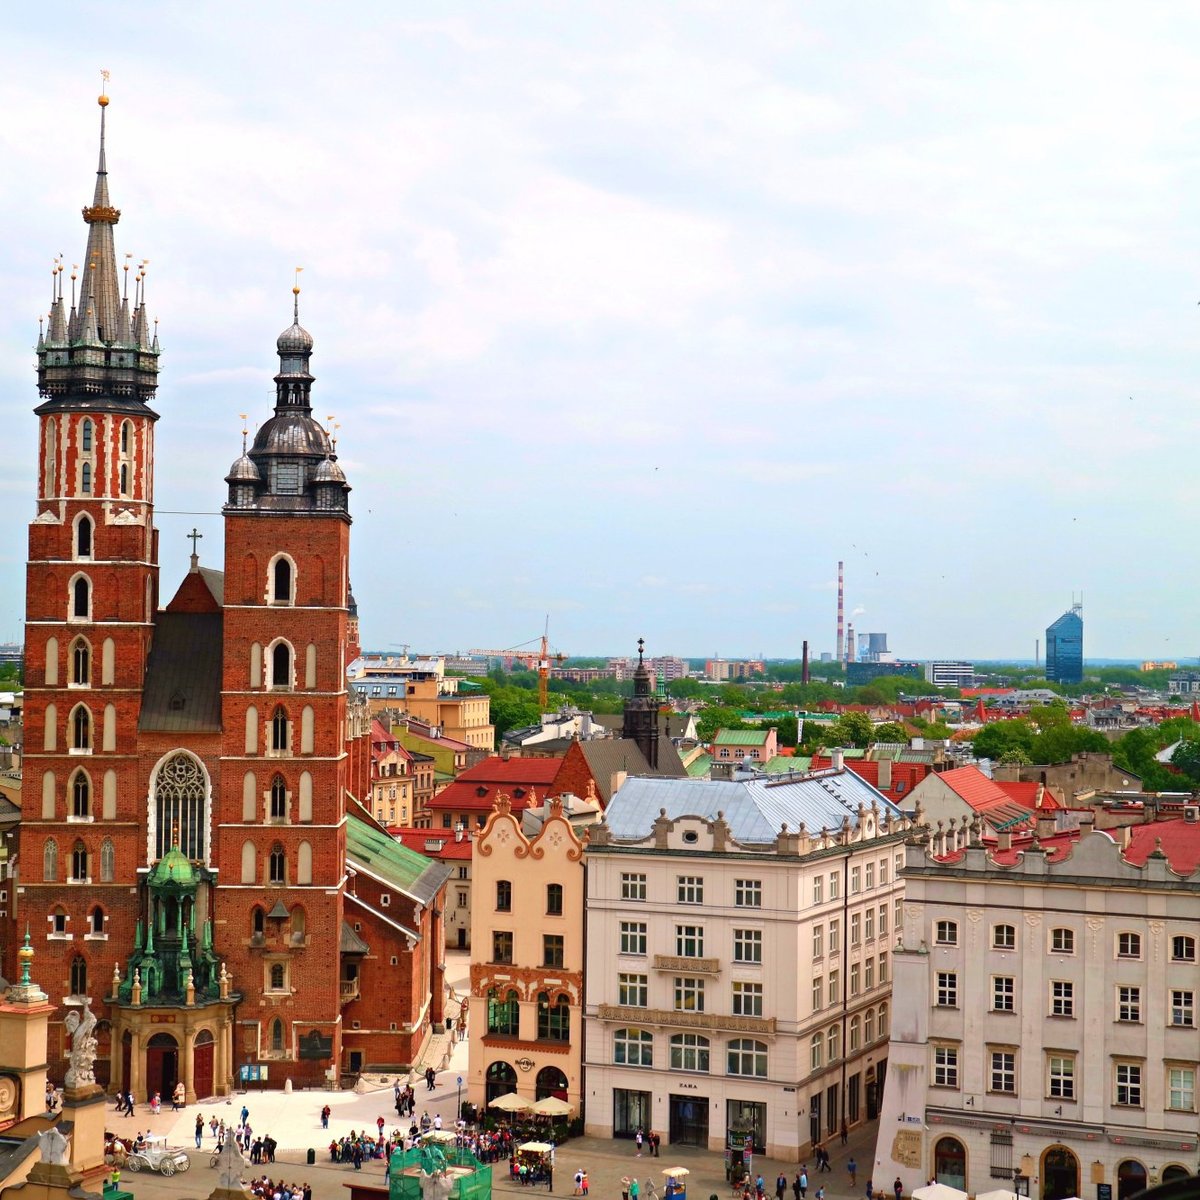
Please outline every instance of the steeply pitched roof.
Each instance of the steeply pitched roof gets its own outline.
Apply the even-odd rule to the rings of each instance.
[[[222,641],[223,613],[177,613],[161,612],[156,615],[152,644],[147,664],[139,724],[139,732],[204,732],[221,730]]]
[[[358,864],[423,904],[429,904],[452,872],[451,868],[411,850],[373,823],[347,812],[347,856],[353,864]]]
[[[606,809],[606,820],[614,838],[640,838],[648,836],[662,808],[671,819],[692,814],[712,821],[722,811],[735,839],[744,844],[773,844],[784,822],[795,832],[802,822],[810,832],[840,827],[846,817],[854,827],[857,823],[859,806],[877,804],[881,812],[897,818],[901,810],[852,771],[824,772],[810,776],[772,780],[761,777],[732,781],[717,781],[629,778],[613,797]]]
[[[716,732],[712,745],[765,745],[769,736],[769,730],[739,730],[721,729]]]
[[[691,718],[690,714],[659,710],[658,719],[660,737],[674,738],[684,736]],[[624,729],[624,716],[621,712],[613,714],[593,714],[593,722],[617,733]]]

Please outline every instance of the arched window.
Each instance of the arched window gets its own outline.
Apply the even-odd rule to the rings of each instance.
[[[104,931],[104,917],[103,910],[98,906],[91,911],[89,922],[89,931],[94,934],[102,934]]]
[[[91,748],[92,740],[90,712],[85,705],[78,705],[72,715],[72,746],[78,750],[86,750]]]
[[[81,430],[81,450],[86,453],[90,453],[93,448],[93,426],[91,420],[85,418],[82,423]]]
[[[513,989],[509,989],[502,995],[499,989],[493,988],[488,991],[488,1009],[487,1020],[489,1033],[514,1037],[518,1036],[519,1026],[519,994]]]
[[[301,744],[300,749],[302,754],[311,754],[314,750],[315,713],[311,705],[305,705],[302,711],[301,718]]]
[[[87,686],[90,682],[90,647],[86,639],[80,638],[72,645],[72,683],[81,686]]]
[[[87,970],[86,961],[80,956],[76,956],[71,960],[70,973],[70,994],[77,996],[87,996]]]
[[[877,1034],[880,1039],[887,1037],[889,1032],[888,1015],[888,1004],[882,1003],[878,1010],[878,1029]]]
[[[258,730],[258,715],[256,707],[252,705],[247,708],[245,716],[245,754],[258,754],[257,740]]]
[[[44,472],[43,495],[50,496],[55,495],[57,484],[57,429],[53,418],[48,418],[45,425],[44,464]]]
[[[296,874],[295,881],[296,885],[307,885],[312,883],[312,847],[308,841],[301,841],[297,847]]]
[[[874,1010],[871,1008],[867,1008],[864,1013],[863,1021],[864,1027],[864,1036],[865,1044],[869,1046],[874,1039]]]
[[[252,936],[257,937],[263,936],[265,927],[265,918],[264,911],[260,906],[255,906],[252,911]]]
[[[124,496],[128,494],[128,487],[129,471],[128,464],[122,463],[119,469],[119,490],[121,495]]]
[[[48,751],[56,751],[57,739],[57,710],[55,704],[51,703],[46,705],[44,716],[43,741],[43,750]]]
[[[42,784],[42,801],[41,814],[43,820],[51,820],[55,819],[56,793],[56,778],[53,771],[48,770],[43,773]]]
[[[81,514],[76,524],[76,542],[75,553],[78,558],[88,558],[92,556],[93,534],[93,522],[87,514]]]
[[[701,1072],[709,1072],[710,1044],[708,1038],[697,1034],[684,1033],[672,1035],[670,1039],[670,1069]]]
[[[292,564],[287,557],[281,556],[275,560],[272,572],[272,581],[273,585],[272,598],[274,602],[282,604],[291,603],[293,596]]]
[[[285,970],[282,963],[276,963],[271,965],[270,976],[270,985],[272,990],[283,990],[285,983]]]
[[[72,815],[77,819],[86,819],[91,816],[90,799],[90,781],[88,776],[85,772],[81,771],[74,776],[72,783]]]
[[[934,1149],[934,1173],[935,1181],[949,1187],[966,1190],[966,1153],[962,1141],[953,1137],[943,1137],[938,1140]]]
[[[57,882],[58,864],[58,850],[56,840],[51,838],[44,843],[43,858],[43,881],[48,882]]]
[[[272,717],[272,750],[277,751],[287,751],[289,743],[289,723],[286,711],[282,706],[278,706]]]
[[[190,860],[203,861],[205,856],[206,806],[208,795],[208,781],[203,767],[192,755],[181,751],[167,758],[159,768],[154,777],[155,847],[156,858],[162,858],[171,847],[173,835],[177,833],[179,850]]]
[[[92,465],[88,462],[83,462],[81,468],[81,492],[85,494],[90,494],[92,489]]]
[[[285,882],[285,857],[283,847],[277,844],[271,849],[269,860],[269,882],[275,884],[281,884]]]
[[[272,651],[272,674],[271,682],[273,688],[290,688],[292,684],[292,657],[290,645],[281,641],[276,644]]]
[[[861,1027],[860,1017],[856,1015],[851,1017],[849,1024],[848,1040],[849,1044],[848,1048],[851,1053],[858,1051],[860,1047]]]
[[[272,780],[270,792],[270,819],[280,821],[286,819],[287,809],[287,792],[285,782],[281,776],[277,775]]]
[[[751,1039],[734,1039],[728,1044],[727,1059],[727,1073],[731,1075],[748,1076],[762,1078],[767,1077],[767,1043]]]
[[[564,994],[559,994],[552,1003],[548,992],[539,992],[537,999],[537,1037],[542,1040],[569,1041],[570,1029],[569,998]]]
[[[822,1034],[818,1033],[811,1038],[810,1045],[810,1070],[818,1070],[823,1064],[823,1054],[824,1040]]]
[[[115,682],[115,641],[111,638],[105,638],[102,649],[102,676],[101,683],[108,686]]]
[[[113,882],[115,878],[115,850],[113,842],[106,838],[101,845],[100,857],[102,882]]]
[[[1131,1197],[1145,1190],[1147,1183],[1147,1172],[1145,1166],[1139,1160],[1128,1159],[1121,1162],[1117,1167],[1118,1200],[1127,1200]]]
[[[254,843],[248,840],[243,843],[242,850],[242,859],[241,880],[243,884],[256,882],[257,855]]]
[[[485,1079],[485,1103],[488,1104],[503,1095],[517,1092],[516,1071],[509,1063],[501,1061],[494,1061],[487,1068]]]
[[[551,1097],[566,1101],[568,1082],[566,1075],[560,1068],[553,1066],[548,1066],[541,1069],[535,1078],[535,1100],[539,1101]]]
[[[614,1034],[613,1062],[618,1065],[641,1066],[649,1067],[653,1065],[653,1035],[649,1031],[631,1028],[616,1030]]]
[[[271,1023],[270,1032],[270,1039],[271,1051],[274,1053],[282,1053],[284,1050],[284,1028],[281,1020],[277,1018]]]
[[[76,881],[86,881],[88,877],[89,858],[86,846],[80,841],[75,844],[72,853],[72,879]]]
[[[72,617],[87,619],[90,612],[90,582],[86,576],[81,576],[74,581],[72,588]]]
[[[120,430],[120,451],[123,455],[129,453],[130,445],[130,436],[131,426],[129,421],[123,421]]]
[[[115,770],[110,769],[105,772],[103,784],[102,816],[106,820],[114,820],[116,816],[117,786],[117,779]]]
[[[306,936],[306,913],[302,907],[298,906],[291,910],[290,916],[292,941],[296,944],[303,944]]]
[[[831,1064],[841,1057],[840,1050],[840,1030],[838,1026],[831,1026],[827,1032],[826,1056],[827,1060]]]
[[[46,643],[44,681],[46,686],[56,686],[58,682],[58,649],[59,645],[57,638],[51,637]]]

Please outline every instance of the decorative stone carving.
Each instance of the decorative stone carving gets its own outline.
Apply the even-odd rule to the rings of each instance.
[[[73,1010],[68,1013],[64,1023],[72,1038],[72,1045],[69,1054],[69,1065],[64,1077],[65,1086],[69,1089],[95,1083],[94,1066],[97,1050],[97,1040],[94,1033],[97,1022],[95,1017],[86,1006],[82,1011]]]
[[[248,1189],[243,1182],[242,1177],[245,1171],[245,1160],[242,1150],[235,1138],[228,1136],[217,1160],[218,1186],[223,1190],[248,1193]]]
[[[56,1126],[38,1133],[38,1141],[42,1162],[49,1164],[66,1164],[69,1140]]]

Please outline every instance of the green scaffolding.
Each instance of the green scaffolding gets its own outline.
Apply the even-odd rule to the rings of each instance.
[[[438,1149],[451,1171],[452,1186],[446,1200],[492,1200],[492,1166],[481,1162],[466,1148],[449,1143],[439,1145]],[[390,1187],[389,1200],[422,1200],[421,1189],[422,1166],[427,1169],[431,1164],[429,1148],[417,1145],[407,1151],[398,1147],[392,1154],[389,1167]]]

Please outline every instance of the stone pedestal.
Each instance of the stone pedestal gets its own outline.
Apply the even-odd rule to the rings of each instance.
[[[83,1178],[85,1190],[101,1192],[109,1170],[104,1161],[104,1140],[106,1111],[104,1090],[93,1083],[79,1087],[66,1089],[63,1094],[62,1120],[73,1124],[68,1158],[69,1167]]]

